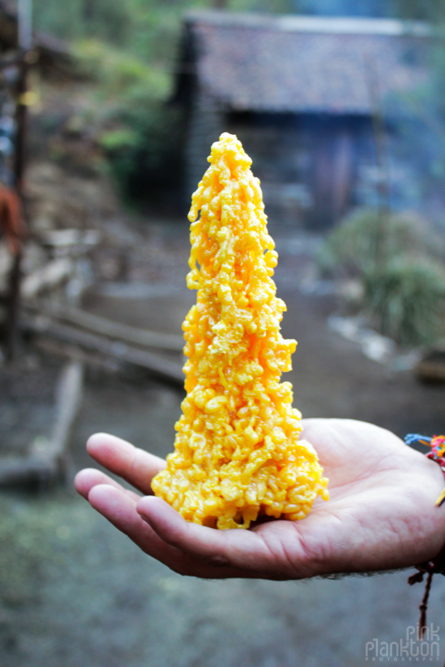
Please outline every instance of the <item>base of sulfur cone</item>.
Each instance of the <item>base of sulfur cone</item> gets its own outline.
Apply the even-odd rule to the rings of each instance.
[[[318,495],[327,501],[329,497],[326,489],[327,479],[322,477],[322,469],[312,446],[306,441],[301,440],[295,444],[294,455],[289,455],[290,460],[281,462],[269,461],[261,465],[261,461],[267,454],[261,449],[253,451],[258,452],[256,462],[252,454],[243,466],[237,461],[226,464],[201,481],[191,481],[190,468],[176,469],[172,460],[166,470],[157,475],[152,484],[154,492],[168,502],[188,521],[219,529],[248,528],[251,522],[264,515],[292,520],[303,519],[311,510],[313,502]],[[259,464],[262,466],[252,475],[250,468]]]
[[[223,529],[246,528],[261,515],[294,520],[304,518],[310,511],[316,496],[328,500],[327,483],[313,447],[307,441],[300,441],[301,415],[292,405],[293,394],[290,382],[281,382],[282,373],[291,370],[291,355],[295,350],[297,341],[282,339],[280,324],[286,305],[276,295],[276,287],[272,278],[278,257],[269,234],[260,185],[250,170],[251,161],[235,136],[225,133],[212,147],[209,167],[193,196],[189,217],[191,224],[191,253],[187,283],[189,289],[197,289],[197,301],[184,320],[186,397],[182,403],[182,415],[176,425],[175,451],[167,457],[167,468],[154,478],[152,485],[154,493],[168,502],[188,521]]]

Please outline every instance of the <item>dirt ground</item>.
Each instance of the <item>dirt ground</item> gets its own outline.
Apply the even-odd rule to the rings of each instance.
[[[242,581],[214,582],[180,577],[143,554],[76,495],[60,490],[40,496],[14,491],[0,493],[0,665],[4,667],[40,666],[51,667],[235,667],[356,666],[371,663],[392,664],[395,660],[385,659],[384,642],[406,643],[411,638],[423,587],[406,585],[407,571],[366,578],[296,582]],[[306,416],[349,417],[371,421],[403,435],[410,432],[445,432],[444,387],[418,384],[410,372],[398,372],[364,357],[359,347],[328,330],[326,318],[335,306],[331,296],[304,295],[298,286],[311,270],[311,250],[317,241],[297,238],[285,231],[272,230],[281,256],[276,276],[279,294],[289,306],[283,322],[284,335],[299,339],[293,371],[286,377],[294,383],[295,404]],[[105,282],[89,293],[85,304],[88,309],[140,326],[178,334],[183,317],[195,296],[184,288],[188,249],[186,225],[153,224],[146,233],[135,232],[134,242],[139,249],[129,281]],[[148,380],[132,383],[118,376],[90,370],[87,375],[82,407],[72,444],[72,454],[76,470],[89,464],[84,441],[95,431],[109,431],[162,456],[172,449],[175,422],[180,412],[181,392]],[[442,627],[445,592],[444,582],[436,578],[430,603],[429,621]],[[445,656],[445,632],[439,632],[441,661],[432,645],[425,659],[408,658],[397,662],[442,664]],[[143,255],[151,256],[150,283],[144,270]]]

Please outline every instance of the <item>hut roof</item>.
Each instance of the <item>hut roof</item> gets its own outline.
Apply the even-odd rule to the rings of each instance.
[[[203,90],[214,97],[224,108],[236,111],[318,113],[341,114],[370,114],[370,104],[366,70],[371,70],[383,96],[390,92],[405,92],[425,81],[428,73],[424,64],[430,40],[430,32],[424,23],[391,20],[230,14],[225,11],[189,12],[185,18],[185,34],[182,69],[179,81],[178,91],[182,88],[192,70],[196,75]]]

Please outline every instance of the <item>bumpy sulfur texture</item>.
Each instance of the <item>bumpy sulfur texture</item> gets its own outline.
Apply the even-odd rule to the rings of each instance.
[[[167,468],[156,476],[152,485],[155,494],[163,498],[184,516],[186,520],[223,529],[245,528],[260,515],[301,520],[308,514],[317,495],[328,500],[327,483],[313,447],[307,442],[299,439],[301,414],[292,407],[292,385],[288,382],[280,382],[281,373],[291,369],[291,355],[296,347],[296,340],[284,340],[280,333],[280,322],[286,307],[284,302],[276,297],[276,288],[272,278],[278,258],[272,238],[268,235],[260,185],[250,170],[251,161],[235,136],[225,133],[212,147],[209,166],[193,197],[189,217],[191,224],[191,253],[187,283],[189,289],[197,289],[197,304],[192,307],[183,324],[186,343],[184,351],[188,360],[185,366],[187,395],[182,404],[183,413],[176,425],[175,451],[167,457]]]

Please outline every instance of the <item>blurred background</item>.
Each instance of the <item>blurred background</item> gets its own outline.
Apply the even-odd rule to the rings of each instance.
[[[0,662],[2,666],[193,667],[364,665],[374,658],[392,665],[384,643],[405,641],[416,620],[422,589],[406,587],[406,573],[331,581],[287,582],[247,581],[209,582],[183,578],[145,556],[73,493],[73,474],[89,463],[84,442],[95,431],[111,432],[163,457],[171,450],[183,392],[181,323],[196,297],[185,285],[189,253],[187,214],[191,196],[205,170],[210,147],[224,130],[237,134],[253,161],[253,173],[261,179],[270,230],[280,254],[275,281],[287,307],[282,334],[300,341],[288,378],[294,385],[295,404],[306,417],[341,417],[370,421],[404,436],[407,432],[445,433],[445,1],[395,0],[167,0],[72,0],[68,4],[46,0],[0,1],[0,563]],[[445,589],[436,581],[428,619],[441,626]],[[443,664],[445,633],[440,636],[441,661],[430,645],[428,663]]]

